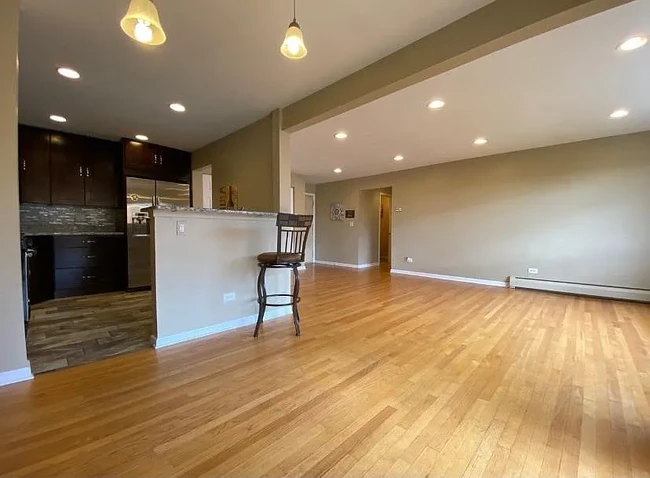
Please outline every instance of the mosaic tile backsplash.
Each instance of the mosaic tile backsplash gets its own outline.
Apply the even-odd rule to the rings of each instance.
[[[60,233],[89,232],[123,232],[123,211],[119,209],[91,208],[72,206],[22,204],[20,208],[21,232],[25,234]]]

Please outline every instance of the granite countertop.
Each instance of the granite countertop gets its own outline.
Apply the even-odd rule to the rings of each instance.
[[[122,232],[113,232],[91,231],[71,231],[69,232],[22,232],[21,235],[24,236],[122,236],[126,233]]]
[[[257,217],[266,218],[276,218],[278,213],[251,211],[233,210],[202,208],[167,206],[156,206],[143,209],[142,211],[161,211],[182,213],[201,214],[214,215],[237,216]]]

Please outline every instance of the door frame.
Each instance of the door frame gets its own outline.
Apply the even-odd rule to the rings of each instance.
[[[378,225],[378,253],[377,258],[379,264],[381,265],[381,224],[382,220],[381,216],[382,200],[382,196],[390,197],[391,207],[389,211],[390,217],[389,241],[388,261],[390,265],[392,262],[392,194],[381,192],[379,193],[378,218],[379,218]]]
[[[316,260],[316,193],[309,193],[305,192],[304,195],[312,197],[313,205],[313,212],[305,211],[306,215],[313,214],[313,219],[311,228],[312,234],[312,259],[311,263],[314,264]]]

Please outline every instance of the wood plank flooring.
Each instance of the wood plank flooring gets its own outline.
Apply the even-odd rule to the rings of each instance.
[[[0,474],[15,476],[459,476],[612,476],[649,476],[650,468],[650,306],[646,305],[392,276],[382,270],[358,271],[321,267],[303,273],[302,337],[294,337],[290,317],[268,322],[258,340],[252,339],[252,327],[157,351],[147,350],[38,376],[34,381],[0,388]]]
[[[33,373],[40,373],[93,362],[113,356],[151,347],[152,324],[153,318],[151,292],[120,292],[54,300],[35,305],[32,309],[27,338],[27,350]]]

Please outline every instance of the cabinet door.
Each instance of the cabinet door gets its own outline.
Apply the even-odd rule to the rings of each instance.
[[[50,135],[47,131],[20,125],[19,130],[19,155],[20,189],[20,201],[24,203],[38,203],[49,204],[51,200],[50,175]]]
[[[56,132],[52,132],[50,144],[52,204],[67,205],[84,205],[85,201],[84,180],[84,137]]]
[[[86,139],[84,172],[85,182],[85,205],[90,206],[96,206],[114,208],[119,206],[121,198],[120,177],[120,151],[118,143],[90,138]]]
[[[159,163],[161,175],[165,179],[176,182],[190,183],[191,177],[191,154],[187,152],[171,148],[164,147],[160,147],[159,158]]]
[[[123,147],[124,165],[125,173],[131,175],[138,175],[148,177],[154,177],[156,173],[158,160],[157,149],[156,145],[129,140],[123,140]]]

